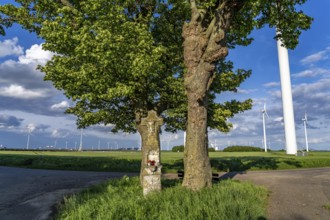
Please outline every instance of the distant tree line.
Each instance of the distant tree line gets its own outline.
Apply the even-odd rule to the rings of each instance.
[[[262,152],[263,150],[262,148],[250,146],[242,146],[236,145],[238,146],[230,146],[226,148],[224,148],[223,152]]]
[[[184,152],[184,146],[182,145],[178,145],[180,146],[175,146],[172,148],[172,152]],[[215,152],[215,148],[211,148],[213,147],[209,148],[208,147],[208,152]]]

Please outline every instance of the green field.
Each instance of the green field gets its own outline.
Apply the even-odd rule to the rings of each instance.
[[[139,172],[141,160],[141,152],[137,151],[105,151],[107,152],[98,151],[68,152],[52,151],[0,151],[0,165],[5,166],[11,166],[33,168],[55,169],[66,170],[110,171]],[[285,152],[270,152],[266,153],[262,152],[210,152],[210,155],[212,168],[215,172],[224,171],[268,170],[307,168],[330,167],[330,152],[311,152],[306,156],[298,156],[286,155]],[[183,169],[183,152],[170,152],[166,151],[161,153],[163,168],[163,172],[174,172]]]

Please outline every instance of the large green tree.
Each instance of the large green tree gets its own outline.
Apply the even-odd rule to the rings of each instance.
[[[208,1],[200,0],[189,0],[190,12],[190,17],[184,24],[182,35],[184,39],[184,60],[187,71],[184,76],[184,84],[188,102],[187,140],[186,143],[184,165],[185,163],[185,173],[183,185],[192,189],[198,189],[211,185],[211,169],[207,152],[206,139],[208,110],[209,102],[209,92],[214,82],[217,66],[219,61],[224,59],[228,54],[228,49],[235,47],[237,45],[246,45],[250,44],[252,40],[248,35],[256,28],[260,28],[267,24],[271,27],[276,27],[278,31],[275,37],[281,39],[287,48],[294,48],[298,43],[298,38],[302,30],[309,29],[312,19],[297,9],[297,5],[303,4],[307,0],[212,0]]]
[[[25,29],[34,32],[45,40],[44,48],[56,53],[52,60],[40,69],[46,73],[46,80],[54,81],[54,86],[64,92],[76,104],[66,111],[78,116],[77,126],[83,127],[99,123],[115,125],[113,131],[138,132],[142,135],[142,147],[147,141],[146,128],[141,125],[141,120],[150,111],[154,110],[165,118],[166,130],[173,131],[180,129],[187,130],[187,145],[185,155],[185,186],[195,189],[211,184],[211,174],[207,150],[207,126],[223,131],[228,131],[231,126],[226,120],[239,112],[251,108],[251,100],[240,102],[234,100],[226,103],[216,103],[216,95],[224,91],[233,91],[250,75],[250,71],[241,70],[233,71],[233,64],[225,60],[225,56],[213,60],[207,73],[200,71],[193,82],[187,49],[190,41],[184,36],[190,23],[194,23],[191,2],[179,0],[165,1],[146,0],[142,1],[70,0],[16,0],[17,5],[8,5],[0,6],[1,25],[8,26],[14,22],[21,24]],[[217,2],[199,4],[198,13],[207,15],[201,25],[205,25],[215,14],[204,9],[213,10]],[[232,46],[244,41],[236,28],[226,40],[226,46]],[[202,106],[202,111],[198,108],[192,109],[191,93],[200,93],[202,89],[205,93],[202,99],[198,99],[196,104]],[[199,80],[204,82],[208,73],[210,78],[205,88],[193,87]],[[194,114],[199,116],[202,112],[203,116],[198,126],[194,127]],[[197,42],[195,49],[200,50],[199,45],[204,45],[205,41]],[[186,96],[184,96],[183,75],[185,75]],[[200,18],[195,22],[202,22]],[[195,133],[201,137],[194,137]],[[187,97],[189,101],[187,110]],[[195,54],[193,49],[191,56]],[[182,51],[183,44],[185,53]],[[142,160],[142,170],[144,165]]]
[[[143,118],[153,111],[160,115],[166,116],[166,111],[179,107],[185,103],[182,75],[182,52],[180,44],[172,44],[182,30],[182,26],[178,20],[182,14],[176,20],[179,24],[169,26],[162,20],[153,16],[157,11],[161,11],[168,17],[175,19],[170,14],[176,13],[177,8],[172,8],[170,12],[166,7],[159,8],[155,1],[121,1],[93,0],[77,1],[17,0],[18,6],[12,5],[1,6],[3,25],[7,26],[14,22],[19,23],[26,29],[34,32],[45,41],[42,48],[56,53],[45,66],[38,67],[46,74],[45,79],[52,81],[55,87],[63,91],[66,96],[76,104],[67,109],[66,113],[75,114],[78,118],[77,123],[80,128],[95,124],[110,124],[114,126],[112,131],[137,132],[141,134],[143,159],[141,163],[141,171],[143,171],[147,163],[145,146],[148,141],[150,129],[145,125],[141,123]],[[155,129],[157,138],[154,143],[159,146],[159,130]],[[167,32],[161,36],[155,32]],[[155,36],[151,35],[154,28]]]

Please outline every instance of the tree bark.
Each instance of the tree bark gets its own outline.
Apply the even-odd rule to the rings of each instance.
[[[206,144],[207,114],[207,97],[206,95],[207,89],[214,67],[208,63],[201,61],[202,56],[207,44],[208,39],[203,33],[201,25],[196,22],[191,22],[185,25],[183,32],[184,42],[184,46],[185,64],[187,68],[187,72],[185,76],[184,82],[188,100],[188,111],[187,130],[186,128],[187,136],[185,145],[184,160],[184,175],[183,186],[195,190],[212,185],[212,176],[210,163]]]
[[[225,33],[222,22],[224,18],[217,16],[206,26],[203,22],[203,14],[199,13],[197,9],[194,1],[191,1],[192,13],[190,22],[185,24],[183,28],[183,32],[184,44],[183,42],[185,67],[188,69],[184,77],[184,83],[188,101],[187,138],[186,138],[184,158],[184,175],[183,186],[193,190],[198,190],[212,185],[212,174],[210,162],[208,154],[207,137],[207,111],[208,103],[207,96],[209,89],[214,77],[215,65],[218,60],[227,56],[228,50],[224,41]]]

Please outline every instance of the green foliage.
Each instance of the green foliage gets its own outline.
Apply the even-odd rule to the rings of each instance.
[[[137,2],[129,0],[125,1],[88,0],[80,1],[17,0],[21,7],[10,5],[0,6],[0,13],[10,17],[12,21],[20,24],[26,29],[36,32],[38,36],[46,40],[42,47],[57,54],[44,66],[39,68],[46,73],[45,79],[53,82],[56,88],[63,91],[65,95],[73,101],[74,106],[69,108],[66,112],[78,116],[77,124],[80,128],[95,124],[111,124],[114,132],[121,130],[127,132],[136,132],[135,122],[145,115],[148,110],[154,109],[160,114],[167,110],[181,106],[185,100],[180,72],[183,64],[180,33],[184,19],[177,6],[173,7],[164,7],[165,3],[147,0]],[[162,12],[165,16],[153,16]]]
[[[184,146],[182,145],[178,145],[180,146],[176,146],[172,147],[172,152],[184,152]],[[211,147],[209,147],[208,150],[208,152],[215,152],[215,149]]]
[[[167,1],[154,1],[146,0],[137,2],[130,0],[124,1],[88,0],[80,1],[16,0],[22,7],[11,5],[0,6],[0,15],[9,17],[12,22],[19,23],[26,29],[34,32],[45,40],[43,48],[57,53],[44,67],[38,67],[47,74],[45,79],[53,82],[55,87],[63,91],[65,95],[73,101],[74,106],[70,107],[66,112],[78,116],[77,124],[80,128],[95,124],[111,124],[114,132],[121,130],[128,132],[136,132],[135,122],[137,115],[141,116],[145,115],[147,110],[154,109],[165,117],[167,131],[185,130],[187,113],[187,107],[182,80],[184,71],[182,47],[183,41],[181,36],[183,23],[189,19],[190,13],[190,7],[187,2],[175,0]],[[209,122],[210,127],[227,133],[232,126],[227,120],[235,114],[251,108],[252,104],[251,99],[241,102],[233,100],[222,104],[215,102],[215,95],[225,91],[234,91],[250,75],[250,71],[240,70],[234,72],[232,63],[221,61],[217,66],[217,73],[210,93]],[[216,1],[207,2],[201,0],[199,7],[215,7]]]
[[[3,18],[1,14],[0,15],[0,35],[5,35],[5,29],[6,27],[10,27],[12,23],[6,18]]]
[[[172,152],[184,152],[184,146],[182,145],[178,146],[174,146],[172,149]]]
[[[176,146],[172,147],[172,152],[184,152],[184,146],[182,145],[178,145],[180,146]],[[211,147],[209,147],[208,150],[208,152],[215,152],[215,149]]]
[[[264,150],[262,149],[257,147],[249,146],[230,146],[228,147],[227,147],[222,151],[227,152],[252,152],[250,151],[260,152]]]
[[[241,101],[233,100],[227,101],[219,104],[216,100],[217,97],[221,96],[223,92],[237,92],[237,89],[243,81],[244,82],[251,75],[251,71],[241,69],[233,70],[234,68],[233,62],[224,60],[220,60],[216,66],[216,70],[214,74],[213,82],[208,93],[208,127],[212,129],[216,129],[222,132],[229,132],[233,125],[227,120],[233,117],[234,115],[250,109],[252,108],[252,100],[250,99],[245,100]],[[187,116],[186,114],[187,104],[185,101],[182,105],[168,111],[167,120],[172,126],[167,127],[166,130],[174,132],[179,128],[185,131],[186,120]]]
[[[59,208],[59,212],[56,219],[128,219],[158,219],[162,220],[169,219],[189,219],[193,220],[202,219],[234,219],[256,219],[265,218],[266,212],[266,206],[267,192],[264,188],[255,186],[250,183],[241,183],[237,181],[227,180],[214,185],[212,188],[204,189],[198,192],[194,192],[183,188],[179,186],[179,182],[171,182],[172,187],[166,187],[162,192],[144,197],[137,178],[131,178],[125,177],[119,180],[112,180],[107,183],[93,187],[80,194],[72,196],[66,199],[63,205]]]
[[[46,41],[43,48],[62,54],[54,57],[42,70],[46,73],[46,80],[51,80],[58,89],[63,89],[66,95],[76,102],[76,106],[67,110],[67,112],[78,116],[78,124],[83,126],[101,123],[115,125],[113,131],[122,130],[128,132],[135,131],[135,113],[140,111],[143,115],[149,109],[155,109],[160,113],[175,104],[183,98],[176,98],[180,93],[180,83],[164,65],[161,59],[166,53],[166,48],[160,44],[156,45],[147,24],[135,21],[126,15],[124,6],[117,4],[102,4],[99,0],[97,4],[93,1],[84,1],[79,4],[84,6],[78,11],[63,8],[58,11],[60,15],[54,20],[44,22],[40,34]],[[77,24],[72,25],[72,19],[77,20]]]
[[[299,42],[299,37],[302,31],[310,28],[313,19],[302,12],[304,11],[299,10],[299,6],[305,3],[308,0],[246,0],[248,1],[233,0],[228,2],[216,1],[207,1],[201,0],[197,1],[194,1],[204,21],[205,25],[210,24],[213,19],[217,19],[218,25],[222,26],[220,18],[225,19],[224,12],[230,8],[232,17],[226,21],[230,23],[228,30],[226,43],[229,48],[233,48],[238,45],[248,46],[254,39],[248,36],[254,29],[258,29],[267,25],[270,27],[276,27],[278,31],[275,37],[281,39],[286,47],[292,49],[296,47]]]

